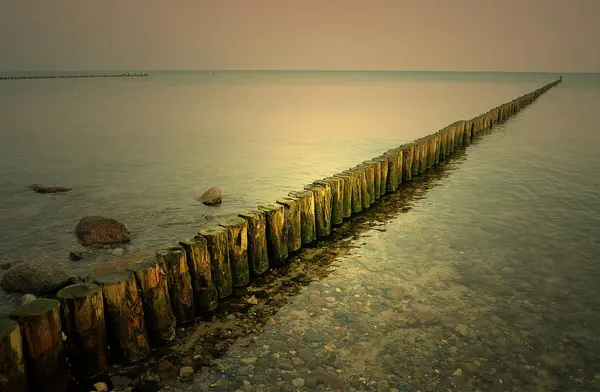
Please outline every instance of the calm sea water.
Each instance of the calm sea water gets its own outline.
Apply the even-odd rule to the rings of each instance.
[[[385,221],[355,242],[357,248],[340,260],[338,269],[321,282],[315,282],[278,313],[276,325],[268,327],[252,344],[234,346],[220,364],[225,371],[204,374],[197,382],[228,380],[233,391],[245,380],[254,385],[292,387],[291,379],[318,380],[318,389],[334,384],[346,390],[406,390],[583,391],[600,390],[600,261],[600,116],[600,75],[564,75],[563,82],[526,110],[473,145],[443,172],[424,179],[421,197],[412,201],[410,210]],[[232,212],[272,200],[311,181],[340,171],[393,147],[434,131],[458,119],[469,118],[556,79],[554,74],[335,72],[164,72],[137,79],[49,80],[4,81],[0,83],[0,261],[22,258],[62,261],[78,273],[112,255],[109,250],[88,252],[83,262],[70,263],[68,252],[81,249],[72,232],[76,223],[84,215],[106,215],[123,221],[135,236],[124,252],[151,249],[194,234],[208,216]],[[206,207],[194,200],[211,186],[220,186],[225,197],[221,207]],[[38,195],[25,188],[33,183],[73,187],[71,194]],[[240,358],[260,358],[249,376],[240,376]],[[289,363],[300,351],[306,354],[303,360]]]

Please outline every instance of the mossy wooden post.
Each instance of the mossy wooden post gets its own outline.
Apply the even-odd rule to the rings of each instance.
[[[266,213],[266,225],[267,247],[270,264],[272,266],[281,266],[285,263],[288,256],[287,235],[285,224],[284,206],[276,203],[270,203],[257,207]]]
[[[370,164],[363,164],[356,165],[365,171],[367,191],[369,203],[369,206],[375,203],[375,183],[374,179],[375,175],[375,168]]]
[[[228,297],[233,292],[233,280],[230,262],[229,263],[228,240],[228,234],[227,229],[221,226],[213,225],[202,227],[199,231],[199,235],[206,238],[208,250],[209,251],[212,271],[219,298],[220,299]]]
[[[179,243],[185,252],[193,288],[194,303],[198,313],[215,310],[218,305],[218,293],[212,269],[209,251],[206,238],[201,236],[182,240]]]
[[[300,201],[297,197],[287,196],[289,197],[278,198],[276,202],[284,206],[284,224],[286,224],[288,253],[298,252],[302,246],[302,241],[301,230],[302,232],[300,205]]]
[[[318,180],[313,182],[313,185],[319,186],[323,188],[324,194],[324,207],[322,216],[324,224],[325,232],[328,233],[324,236],[328,236],[331,232],[332,218],[332,211],[333,201],[331,185],[328,181]]]
[[[289,193],[290,196],[298,198],[299,202],[301,225],[301,236],[303,245],[310,245],[316,241],[316,232],[315,209],[314,195],[312,191],[306,190],[294,191]]]
[[[335,226],[339,226],[343,223],[344,215],[344,179],[337,177],[333,176],[324,178],[323,181],[328,182],[330,186],[331,190],[331,198],[332,202],[331,213],[331,224]]]
[[[388,169],[386,182],[386,187],[387,193],[390,193],[396,191],[398,187],[398,172],[397,174],[398,167],[396,157],[391,150],[384,153],[384,155],[388,161]]]
[[[402,183],[403,162],[402,149],[398,147],[390,151],[392,155],[390,155],[394,158],[396,166],[396,177],[395,181],[396,185],[396,189],[398,189]]]
[[[465,132],[465,121],[460,121],[459,123],[458,130],[458,134],[456,138],[455,139],[455,146],[458,147],[463,145],[464,136]]]
[[[192,280],[187,261],[185,250],[180,246],[174,246],[159,248],[156,252],[157,258],[163,262],[165,266],[167,276],[169,296],[177,325],[183,325],[193,322],[195,318],[194,295]]]
[[[13,392],[28,392],[27,378],[23,346],[23,338],[18,323],[12,320],[0,318],[0,391]]]
[[[168,288],[168,281],[165,262],[156,256],[147,260],[137,262],[131,267],[131,271],[135,276],[138,288],[141,294],[144,311],[146,329],[151,343],[155,345],[165,344],[173,340],[175,337],[176,320],[172,309],[170,295]]]
[[[247,210],[239,213],[238,215],[247,221],[248,251],[248,261],[251,273],[254,277],[262,275],[269,267],[269,261],[267,248],[266,229],[266,217],[264,212],[257,210]]]
[[[415,147],[414,143],[409,143],[401,146],[400,148],[402,152],[402,181],[405,182],[412,180],[412,169],[414,153],[414,147]]]
[[[413,158],[411,170],[411,178],[418,176],[419,172],[420,153],[420,149],[419,144],[417,139],[413,143],[414,147],[413,152]]]
[[[444,128],[437,132],[440,136],[440,161],[444,161],[447,160],[448,156],[447,151],[447,142],[448,138],[447,134],[447,130]]]
[[[431,135],[426,137],[426,146],[427,154],[426,167],[428,170],[432,168],[435,164],[435,140],[433,136],[434,135]]]
[[[350,177],[352,189],[352,197],[351,204],[352,214],[356,214],[362,212],[362,197],[361,182],[360,180],[361,176],[359,171],[355,170],[346,170],[341,173],[347,175]]]
[[[359,180],[361,195],[361,203],[363,211],[369,208],[371,204],[370,199],[369,189],[367,179],[367,171],[365,167],[358,166],[352,169],[357,172]]]
[[[373,159],[379,163],[380,171],[380,175],[379,192],[381,198],[387,193],[387,186],[389,166],[389,159],[385,154],[380,156]]]
[[[340,173],[336,173],[333,177],[339,178],[341,181],[343,191],[342,204],[343,205],[342,212],[342,217],[347,218],[351,217],[352,213],[352,180],[350,176],[345,174]]]
[[[228,245],[229,261],[233,278],[233,287],[245,287],[250,281],[250,273],[248,253],[248,223],[244,218],[234,215],[220,219],[219,224],[227,229]]]
[[[56,294],[61,306],[61,319],[63,330],[67,338],[65,342],[73,376],[79,380],[89,379],[103,374],[108,371],[108,348],[104,309],[104,301],[101,287],[95,284],[82,283],[65,287]]]
[[[147,357],[150,353],[142,301],[140,297],[134,275],[130,271],[118,273],[114,273],[96,277],[95,282],[102,288],[105,305],[105,316],[109,347],[114,357],[125,363],[137,361]]]
[[[314,195],[315,219],[316,234],[318,239],[326,237],[330,235],[331,226],[330,199],[330,194],[325,186],[321,185],[311,184],[305,186],[304,189],[312,191]]]
[[[372,193],[373,200],[378,200],[381,196],[381,164],[378,160],[374,159],[372,160],[364,161],[363,164],[373,168],[373,195]]]
[[[27,374],[29,391],[66,392],[70,381],[69,371],[66,359],[66,354],[63,344],[61,319],[59,301],[50,299],[37,299],[27,304],[21,306],[11,311],[10,318],[17,321],[20,327],[23,340],[25,363]]]

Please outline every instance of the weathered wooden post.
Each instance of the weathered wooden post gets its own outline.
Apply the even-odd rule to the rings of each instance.
[[[312,191],[308,190],[304,190],[300,191],[293,191],[288,194],[299,199],[299,204],[301,223],[301,230],[302,244],[306,246],[315,242],[317,237],[316,234],[316,227],[315,208],[314,195]]]
[[[225,217],[219,220],[219,224],[227,229],[229,261],[233,278],[233,283],[234,287],[242,287],[247,285],[250,281],[250,273],[248,253],[248,224],[246,220],[238,215]]]
[[[93,378],[107,372],[109,368],[108,363],[108,347],[104,311],[104,301],[101,287],[95,284],[82,283],[65,287],[56,294],[61,306],[62,324],[64,332],[67,337],[65,343],[68,353],[69,360],[74,377],[80,380]]]
[[[343,179],[336,177],[328,177],[321,180],[329,183],[331,190],[331,198],[332,202],[331,215],[331,224],[337,226],[341,225],[343,223],[344,213],[344,188],[343,190],[344,183]]]
[[[218,293],[212,270],[211,261],[206,238],[201,236],[182,240],[179,243],[185,252],[193,288],[194,302],[198,313],[211,311],[217,308],[218,304]]]
[[[266,229],[266,217],[264,212],[257,210],[247,210],[239,213],[238,215],[247,221],[248,251],[248,261],[252,275],[256,277],[262,275],[269,267],[269,261],[267,248]]]
[[[364,163],[357,166],[364,168],[366,173],[367,185],[370,204],[372,206],[375,202],[375,169],[372,163]]]
[[[352,188],[352,195],[351,204],[352,214],[356,214],[362,212],[362,197],[361,182],[360,180],[361,176],[359,171],[353,170],[346,170],[341,173],[349,176]]]
[[[125,362],[133,362],[147,357],[150,353],[142,301],[139,296],[135,278],[131,272],[126,272],[109,274],[96,277],[95,282],[102,288],[105,305],[105,316],[109,346],[113,355]]]
[[[157,257],[164,262],[167,275],[169,295],[175,318],[178,325],[183,325],[193,322],[195,318],[194,298],[194,294],[191,275],[189,271],[185,250],[180,246],[167,247],[159,248],[156,253]]]
[[[172,309],[170,295],[168,289],[168,282],[166,266],[163,260],[157,257],[153,257],[143,261],[137,262],[131,267],[131,271],[135,276],[138,288],[141,294],[144,311],[146,329],[151,343],[155,345],[160,345],[172,341],[175,337],[176,320]]]
[[[409,143],[401,146],[400,148],[402,152],[402,181],[405,182],[412,180],[412,170],[414,151],[415,146],[414,143]]]
[[[381,196],[381,164],[378,160],[375,159],[371,160],[363,161],[362,165],[363,164],[373,170],[373,191],[370,195],[373,201],[378,200]]]
[[[387,192],[387,186],[389,166],[389,158],[384,155],[377,157],[372,160],[379,162],[380,172],[380,186],[379,191],[380,197],[384,196]]]
[[[367,171],[365,167],[358,166],[352,169],[356,171],[358,175],[361,193],[361,197],[362,209],[363,211],[369,208],[371,204],[369,189],[367,178]]]
[[[275,203],[271,203],[258,206],[259,210],[264,211],[266,215],[266,220],[267,248],[271,267],[284,265],[288,257],[287,234],[285,224],[285,217],[284,208],[282,205]]]
[[[276,199],[277,203],[284,206],[284,224],[286,225],[288,253],[296,252],[301,249],[302,245],[302,234],[301,236],[302,228],[301,221],[300,202],[299,198],[290,196]]]
[[[22,343],[23,339],[20,328],[17,322],[9,319],[0,319],[0,391],[13,392],[27,392],[28,388],[23,347]]]
[[[232,293],[233,287],[233,282],[231,268],[229,261],[228,244],[228,236],[227,229],[221,226],[212,225],[201,228],[198,234],[206,239],[208,250],[210,255],[211,267],[217,290],[220,299],[228,297]]]
[[[329,236],[331,232],[331,193],[330,186],[326,186],[329,184],[313,184],[304,186],[304,190],[311,190],[314,195],[315,216],[316,230],[317,238],[321,239]]]
[[[62,329],[60,314],[60,306],[58,301],[49,299],[37,299],[27,304],[20,306],[12,311],[10,318],[17,321],[20,327],[23,339],[29,391],[38,391],[65,392],[69,386],[70,380],[68,366],[66,360],[66,353],[63,346]]]
[[[334,177],[340,178],[343,184],[342,188],[343,190],[343,198],[342,202],[343,206],[342,211],[342,217],[347,218],[351,217],[352,213],[352,179],[350,175],[339,173],[335,173]]]

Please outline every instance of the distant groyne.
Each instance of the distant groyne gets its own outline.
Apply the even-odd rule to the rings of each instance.
[[[560,82],[560,78],[553,82],[468,120],[457,121],[430,135],[394,148],[344,171],[313,182],[274,201],[223,219],[218,222],[201,228],[191,237],[158,249],[153,256],[136,261],[123,270],[93,277],[90,281],[65,287],[52,298],[41,298],[15,309],[10,320],[0,320],[0,391],[5,392],[43,391],[65,392],[71,379],[89,380],[106,373],[112,363],[131,363],[149,357],[152,348],[172,344],[177,327],[192,324],[201,316],[212,311],[238,287],[243,287],[269,269],[283,266],[289,263],[291,255],[316,242],[328,238],[336,226],[385,200],[384,196],[410,184],[412,179],[451,159],[457,149],[470,145],[472,141],[510,118]]]
[[[0,76],[0,80],[14,80],[37,79],[66,79],[89,78],[117,78],[140,77],[147,77],[149,73],[123,73],[119,74],[101,73],[96,74],[92,74],[70,75],[35,75],[27,76],[23,75],[19,76]]]

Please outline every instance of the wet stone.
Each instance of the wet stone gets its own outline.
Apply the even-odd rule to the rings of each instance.
[[[314,330],[309,330],[304,334],[303,338],[308,342],[314,343],[325,342],[329,341],[329,337],[325,332]]]

